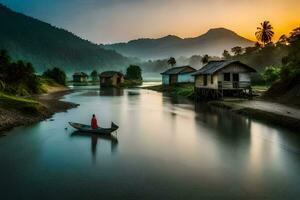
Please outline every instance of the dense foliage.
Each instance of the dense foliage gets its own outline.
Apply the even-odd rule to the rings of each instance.
[[[281,68],[282,67],[266,67],[262,74],[263,78],[267,84],[271,84],[276,81],[280,78]]]
[[[128,80],[142,80],[142,71],[140,67],[136,65],[131,65],[127,68],[125,78]]]
[[[34,68],[33,67],[31,63],[25,63],[24,61],[20,60],[14,63],[8,54],[7,51],[1,49],[0,54],[0,74],[1,90],[9,93],[23,95],[27,95],[33,93],[38,93],[40,90],[40,86],[39,79],[35,74]]]
[[[93,70],[90,75],[90,76],[92,79],[92,81],[97,81],[98,79],[98,72],[95,70]]]
[[[64,71],[56,67],[52,68],[54,69],[49,69],[44,72],[43,75],[45,77],[52,79],[58,83],[62,85],[65,85],[66,83],[66,75]]]

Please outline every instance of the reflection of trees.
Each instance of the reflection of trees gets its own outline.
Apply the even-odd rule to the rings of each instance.
[[[231,112],[225,109],[221,108],[211,107],[204,103],[200,104],[196,104],[195,106],[195,110],[197,114],[196,119],[196,120],[201,121],[208,125],[214,129],[217,130],[217,135],[222,138],[229,140],[233,142],[238,142],[239,140],[247,138],[247,140],[249,140],[251,131],[251,121],[250,119]]]
[[[100,91],[100,96],[123,96],[124,94],[124,89],[120,88],[117,88],[109,87],[107,88],[101,88]]]

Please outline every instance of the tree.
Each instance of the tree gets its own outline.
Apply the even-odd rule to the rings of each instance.
[[[281,71],[281,79],[296,78],[295,80],[300,80],[300,50],[299,52],[300,46],[300,27],[299,27],[295,29],[290,33],[290,37],[288,39],[288,44],[289,42],[288,49],[288,53],[287,57],[283,58],[283,64],[284,64]]]
[[[203,56],[201,60],[202,64],[204,65],[208,63],[210,58],[210,56],[208,56],[207,54]]]
[[[241,55],[243,51],[242,47],[238,46],[234,47],[231,49],[231,52],[235,53],[233,54],[236,55]]]
[[[266,67],[262,74],[264,80],[269,84],[271,84],[280,78],[281,69],[280,67],[276,67],[270,66],[272,67]]]
[[[52,68],[54,69],[49,69],[44,72],[43,75],[45,77],[53,79],[55,81],[60,84],[65,85],[66,83],[66,75],[64,71],[56,67]]]
[[[287,45],[288,43],[288,37],[284,34],[282,35],[281,35],[277,42],[277,44],[282,45]]]
[[[167,61],[169,66],[170,64],[172,68],[176,63],[176,59],[174,57],[170,57],[168,61]]]
[[[90,75],[92,79],[93,82],[94,80],[94,82],[98,80],[98,72],[95,70],[93,70]]]
[[[11,60],[11,59],[6,50],[0,50],[0,67],[2,66],[6,66],[10,64]]]
[[[262,46],[258,41],[255,43],[255,47],[258,49],[260,49]]]
[[[127,68],[125,78],[128,80],[142,80],[142,73],[141,73],[142,71],[140,67],[136,65],[131,65]]]
[[[265,46],[266,44],[271,42],[274,35],[273,28],[269,21],[265,21],[261,23],[261,27],[257,27],[257,32],[255,32],[255,35],[258,41],[262,42],[264,45]]]
[[[223,54],[223,58],[227,59],[231,57],[230,53],[226,50],[224,50],[222,56]]]

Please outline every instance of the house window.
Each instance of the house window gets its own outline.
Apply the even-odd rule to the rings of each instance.
[[[203,85],[206,86],[207,84],[207,75],[204,75],[203,78]]]
[[[224,81],[230,81],[231,80],[230,75],[230,73],[224,73]]]
[[[213,82],[213,74],[212,76],[211,74],[210,79],[211,84],[213,84],[214,80]]]

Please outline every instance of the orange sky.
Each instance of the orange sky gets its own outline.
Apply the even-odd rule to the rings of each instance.
[[[13,9],[71,31],[84,38],[97,43],[112,43],[130,40],[140,38],[156,38],[171,34],[183,37],[193,37],[204,33],[211,28],[224,27],[230,29],[247,38],[255,40],[254,34],[259,23],[265,20],[269,20],[274,27],[275,35],[275,42],[282,34],[286,34],[296,27],[300,26],[300,0],[83,0],[74,0],[70,1],[54,0],[49,1],[31,0],[0,0],[0,3],[3,3]]]

